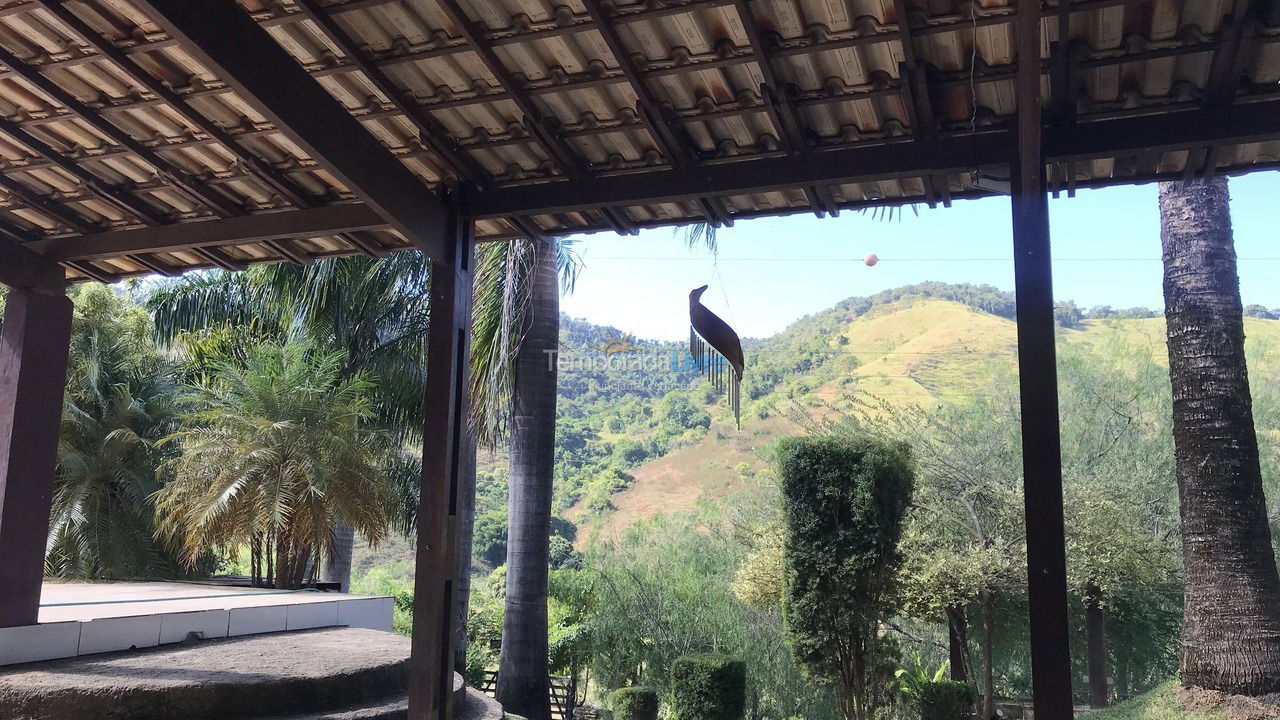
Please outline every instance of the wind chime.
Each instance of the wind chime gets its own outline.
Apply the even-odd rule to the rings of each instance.
[[[702,375],[710,379],[717,392],[726,394],[735,417],[736,426],[740,429],[740,387],[744,369],[744,357],[739,336],[726,322],[699,301],[709,286],[705,285],[691,291],[689,298],[691,329],[690,334],[690,354],[695,366]]]

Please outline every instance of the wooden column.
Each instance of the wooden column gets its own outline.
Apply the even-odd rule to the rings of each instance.
[[[431,323],[429,328],[421,495],[418,516],[412,652],[410,663],[409,720],[450,720],[451,713],[455,611],[455,584],[460,483],[466,461],[467,439],[467,392],[472,294],[473,224],[454,207],[447,246],[448,262],[434,262],[431,274]]]
[[[1071,684],[1061,458],[1048,204],[1041,141],[1040,5],[1038,0],[1018,0],[1017,151],[1011,164],[1013,234],[1022,434],[1032,676],[1036,720],[1069,720],[1073,715]]]
[[[72,305],[60,287],[41,289],[16,289],[8,293],[0,342],[0,627],[32,625],[37,623],[51,503],[71,325]]]

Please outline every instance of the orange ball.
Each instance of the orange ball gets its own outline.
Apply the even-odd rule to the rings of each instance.
[[[865,256],[864,261],[865,265],[869,267],[874,267],[879,262],[878,256],[874,253],[869,253]]]

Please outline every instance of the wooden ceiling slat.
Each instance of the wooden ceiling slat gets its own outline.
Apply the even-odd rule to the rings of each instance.
[[[126,149],[152,167],[180,192],[218,214],[229,216],[238,213],[238,207],[225,196],[206,185],[200,180],[189,175],[182,167],[162,156],[154,149],[146,146],[128,133],[105,119],[95,110],[87,106],[37,69],[31,67],[4,47],[0,46],[0,63],[8,67],[27,83],[87,124],[113,144]]]

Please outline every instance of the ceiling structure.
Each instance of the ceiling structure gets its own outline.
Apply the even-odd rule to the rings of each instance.
[[[938,204],[1000,192],[1014,149],[1016,42],[1012,0],[344,0],[240,0],[240,4],[178,0],[19,0],[0,3],[0,263],[28,251],[61,262],[68,280],[97,280],[358,254],[378,256],[406,248],[438,249],[440,217],[454,205],[473,218],[481,241],[703,222],[722,226],[747,217],[913,203]],[[1052,191],[1280,167],[1280,0],[1061,0],[1042,6],[1040,56],[1048,182]]]

